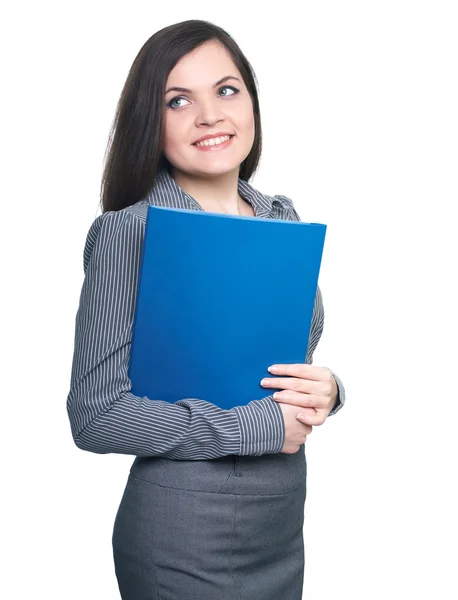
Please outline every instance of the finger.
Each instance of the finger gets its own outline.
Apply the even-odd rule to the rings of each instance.
[[[264,378],[261,382],[262,387],[280,390],[285,389],[305,393],[309,393],[310,389],[310,382],[306,380],[298,378],[292,377],[286,378],[279,377],[275,378]]]
[[[277,364],[270,366],[267,370],[271,373],[277,375],[282,375],[310,379],[319,381],[323,379],[323,367],[319,367],[302,363],[294,363],[292,364]]]
[[[315,409],[322,409],[326,408],[329,401],[327,398],[310,394],[306,394],[290,391],[282,391],[273,393],[273,398],[275,401],[290,404],[301,407],[309,407]]]
[[[302,407],[301,408],[301,413],[304,413],[312,417],[314,417],[316,414],[316,410],[312,408]]]
[[[305,424],[313,426],[318,426],[323,424],[326,419],[326,411],[318,410],[314,416],[309,414],[304,411],[300,411],[296,417],[299,421]]]
[[[302,413],[306,413],[305,414],[311,417],[315,417],[316,415],[316,409],[308,407],[297,407],[298,411],[298,413],[300,409],[301,414]]]
[[[331,396],[333,389],[331,381],[323,380],[318,381],[314,380],[310,380],[293,377],[277,377],[273,378],[265,378],[260,381],[262,388],[267,388],[279,390],[289,390],[299,392],[306,394],[311,394],[323,396]]]

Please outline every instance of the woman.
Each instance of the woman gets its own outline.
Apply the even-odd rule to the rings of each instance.
[[[303,582],[303,515],[306,492],[306,466],[304,443],[308,434],[344,404],[344,389],[339,379],[328,368],[311,366],[312,356],[323,329],[323,307],[319,288],[316,296],[306,364],[277,366],[275,385],[282,392],[225,411],[202,399],[185,398],[174,403],[133,396],[127,374],[141,250],[148,204],[249,216],[300,220],[290,199],[280,195],[272,197],[260,193],[248,183],[258,164],[261,151],[261,126],[257,91],[251,66],[226,31],[208,22],[192,20],[166,27],[149,38],[135,59],[120,98],[103,179],[102,213],[90,227],[84,252],[85,275],[77,317],[71,384],[67,405],[76,446],[97,453],[119,453],[136,455],[114,524],[113,543],[115,570],[123,600],[256,600],[300,600]]]

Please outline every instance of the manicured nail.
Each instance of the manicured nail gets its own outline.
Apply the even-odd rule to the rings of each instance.
[[[275,373],[274,374],[278,372],[278,367],[276,365],[272,365],[274,366],[270,366],[267,370],[271,373]]]
[[[270,380],[268,379],[264,379],[261,381],[261,385],[268,385],[270,384]]]

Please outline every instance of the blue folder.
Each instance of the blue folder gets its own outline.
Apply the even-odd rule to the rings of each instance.
[[[226,410],[259,399],[274,392],[260,385],[261,378],[271,376],[266,369],[274,363],[305,363],[306,354],[327,225],[150,206],[147,213],[145,235],[142,249],[133,327],[129,371],[133,394],[172,403],[184,398],[202,399]]]

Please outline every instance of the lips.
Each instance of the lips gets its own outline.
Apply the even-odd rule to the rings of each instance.
[[[192,145],[196,145],[196,144],[206,140],[211,139],[218,138],[226,136],[234,137],[234,134],[232,134],[225,132],[222,132],[214,134],[210,134],[203,136],[194,142],[193,143]]]
[[[211,153],[223,151],[227,148],[231,146],[232,141],[235,136],[230,136],[229,139],[218,144],[215,143],[211,144],[193,144],[197,152]]]

